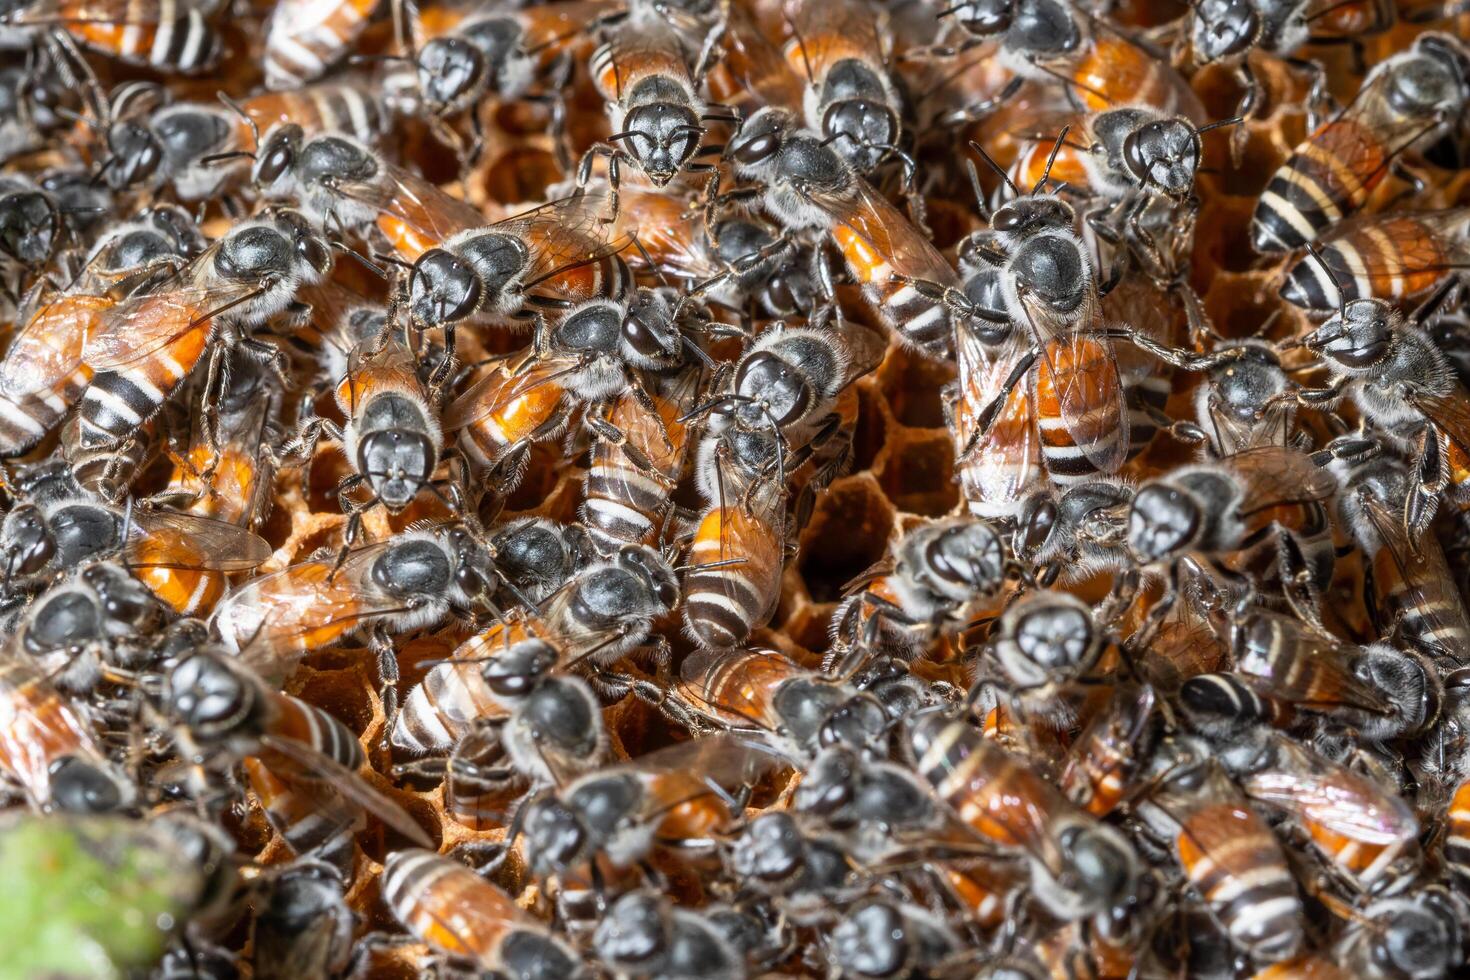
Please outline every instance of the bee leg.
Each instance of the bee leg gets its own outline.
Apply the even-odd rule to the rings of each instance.
[[[1236,81],[1241,86],[1243,93],[1237,105],[1234,115],[1245,121],[1253,121],[1261,103],[1263,90],[1260,82],[1249,67],[1248,59],[1243,59],[1235,71]],[[1234,129],[1231,135],[1229,144],[1232,167],[1239,169],[1243,161],[1248,135],[1247,126],[1243,123]]]
[[[399,707],[397,685],[400,678],[399,664],[391,639],[382,624],[377,624],[370,633],[369,647],[376,659],[380,694],[385,720],[381,738],[384,751],[392,751],[389,739],[396,722]]]
[[[604,224],[610,224],[616,221],[620,209],[618,190],[620,179],[620,162],[626,155],[623,150],[607,143],[596,143],[585,152],[578,167],[577,180],[578,187],[584,187],[590,182],[594,162],[597,157],[607,157],[607,178],[608,213],[600,219]]]
[[[1417,545],[1419,538],[1426,534],[1437,510],[1440,497],[1450,481],[1447,439],[1432,426],[1425,424],[1414,437],[1416,446],[1411,468],[1417,479],[1405,505],[1404,518],[1409,540]]]
[[[1025,81],[1024,76],[1016,75],[997,95],[966,108],[943,114],[934,121],[937,126],[945,128],[962,128],[983,120],[1013,98],[1021,89]]]
[[[502,842],[480,841],[464,841],[452,848],[446,855],[469,867],[483,878],[491,878],[504,864],[511,850]]]

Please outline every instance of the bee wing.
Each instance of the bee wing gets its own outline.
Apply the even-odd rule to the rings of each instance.
[[[491,225],[489,230],[516,235],[530,247],[531,257],[522,278],[522,288],[528,292],[562,272],[595,262],[620,250],[627,242],[612,242],[611,225],[603,221],[607,200],[604,194],[577,194],[550,202]]]
[[[699,216],[684,216],[692,204],[679,197],[636,187],[620,188],[621,206],[615,227],[618,234],[636,237],[655,264],[655,269],[648,269],[637,247],[626,253],[629,263],[650,272],[659,272],[676,279],[703,280],[715,276],[720,270],[712,261],[702,242],[703,232]]]
[[[249,571],[271,558],[272,549],[264,539],[247,528],[200,516],[164,511],[137,513],[133,514],[134,534],[129,543],[129,564],[133,567],[200,569],[227,572]]]
[[[849,0],[839,3],[828,0],[792,0],[786,4],[785,11],[792,34],[790,63],[802,65],[813,83],[839,60],[853,57],[856,51],[870,53],[875,60],[881,59],[887,46],[880,32],[876,12],[862,0]],[[795,102],[786,104],[801,105],[799,97]]]
[[[738,701],[732,699],[718,703],[708,699],[701,693],[704,677],[729,656],[729,652],[701,647],[685,659],[680,669],[680,679],[677,690],[681,697],[706,715],[723,724],[746,728],[756,732],[772,732],[775,727],[755,697],[745,697]],[[794,668],[785,657],[774,651],[753,651],[742,655],[749,665],[741,673],[760,671],[763,667],[774,676],[791,676]],[[748,689],[743,687],[730,693],[741,695],[748,693]]]
[[[1407,393],[1407,399],[1417,407],[1439,429],[1464,452],[1470,453],[1470,396],[1458,385],[1446,395],[1434,395],[1410,388]]]
[[[561,392],[561,386],[555,384],[558,378],[577,369],[577,360],[547,357],[524,361],[513,355],[501,360],[444,410],[441,421],[444,431],[451,432],[473,425],[495,412],[507,410],[518,400],[526,398],[543,386],[556,385],[556,391]]]
[[[726,30],[724,39],[725,55],[722,64],[741,86],[758,97],[764,105],[800,106],[803,102],[805,85],[781,52],[769,39],[747,6],[748,0],[722,0],[721,6]]]
[[[1388,557],[1397,569],[1398,576],[1410,598],[1406,603],[1415,609],[1424,635],[1436,637],[1452,637],[1468,625],[1460,620],[1464,607],[1454,584],[1457,578],[1448,567],[1442,550],[1433,539],[1417,546],[1411,541],[1401,514],[1396,514],[1375,497],[1364,495],[1360,499],[1366,515],[1373,526]],[[1445,651],[1456,658],[1454,651]]]
[[[164,22],[164,11],[173,11],[173,19],[181,19],[189,9],[196,8],[206,16],[218,5],[208,0],[201,2],[182,1],[178,6],[159,4],[139,4],[124,0],[28,0],[8,18],[8,23],[15,25],[70,24],[92,23],[126,25],[156,25]]]
[[[1335,479],[1325,468],[1317,466],[1302,452],[1283,446],[1260,446],[1240,452],[1223,460],[1241,479],[1244,485],[1243,499],[1250,502],[1250,506],[1241,510],[1248,514],[1287,504],[1320,502],[1330,498],[1337,488]]]
[[[1059,417],[1068,436],[1084,457],[1103,473],[1114,473],[1123,465],[1129,445],[1127,409],[1124,392],[1111,344],[1075,330],[1046,344],[1037,360],[1033,395],[1038,421],[1051,416]]]
[[[844,597],[851,596],[866,590],[868,586],[891,573],[897,565],[893,557],[887,556],[874,563],[844,584],[841,588],[841,593]]]
[[[1376,71],[1360,88],[1355,97],[1337,117],[1324,124],[1309,137],[1313,159],[1330,160],[1335,170],[1352,175],[1351,181],[1371,187],[1386,173],[1395,158],[1420,138],[1439,127],[1438,121],[1433,119],[1427,122],[1421,117],[1397,111],[1390,102],[1390,91],[1394,84],[1392,72]]]
[[[322,777],[321,788],[337,793],[349,804],[367,810],[392,829],[419,846],[432,847],[433,843],[425,831],[396,803],[366,782],[360,775],[298,740],[266,734],[261,740],[263,746],[286,757],[305,770]],[[311,780],[293,780],[293,784],[310,785]]]
[[[1357,678],[1342,646],[1332,639],[1293,625],[1298,656],[1291,658],[1274,657],[1242,660],[1236,667],[1254,687],[1261,688],[1265,694],[1311,709],[1324,710],[1346,707],[1382,715],[1390,714],[1390,706],[1385,703],[1380,692]]]
[[[95,371],[117,370],[146,359],[259,289],[256,283],[210,276],[203,272],[213,252],[207,252],[178,280],[167,281],[154,291],[134,296],[106,311],[96,332],[83,346],[83,361]]]
[[[1422,215],[1358,215],[1338,222],[1320,241],[1324,261],[1331,269],[1336,281],[1347,285],[1350,296],[1357,293],[1351,285],[1355,280],[1367,280],[1372,295],[1391,296],[1400,292],[1404,278],[1412,273],[1417,280],[1423,273],[1455,273],[1470,267],[1461,239],[1470,208]],[[1392,241],[1394,249],[1388,255],[1377,244],[1379,240]],[[1298,267],[1316,260],[1309,256],[1299,262]],[[1348,251],[1354,255],[1351,264],[1345,256]]]
[[[652,816],[694,799],[736,789],[756,781],[788,764],[786,760],[772,749],[750,739],[727,733],[709,736],[665,747],[634,760],[628,764],[633,771],[648,778],[644,816]]]
[[[957,355],[959,359],[959,395],[952,409],[958,449],[957,469],[971,499],[1001,505],[1018,499],[1032,487],[1041,466],[1031,404],[1026,383],[1015,384],[986,436],[979,437],[980,415],[998,395],[1025,351],[1015,344],[993,356],[969,330],[957,330]]]
[[[828,214],[862,240],[889,264],[892,274],[923,280],[958,289],[960,285],[956,272],[934,246],[928,237],[919,231],[909,219],[861,177],[854,176],[851,185],[832,192],[806,188],[797,188],[811,203]]]
[[[102,296],[62,294],[53,298],[38,308],[15,337],[0,364],[0,393],[15,399],[51,390],[63,382],[83,364],[82,353],[88,335],[94,331],[104,311],[114,304]]]
[[[1418,836],[1419,824],[1411,808],[1400,798],[1385,793],[1368,779],[1315,753],[1310,753],[1283,738],[1274,740],[1286,757],[1286,765],[1241,777],[1238,782],[1249,797],[1326,828],[1352,840],[1374,845],[1404,843]]]
[[[413,230],[420,238],[440,243],[460,232],[484,226],[485,215],[469,203],[454,197],[427,180],[399,167],[386,167],[379,180],[338,182],[332,188],[341,195],[392,217]]]
[[[525,38],[520,42],[523,49],[542,47],[586,33],[601,21],[621,11],[624,6],[621,0],[566,0],[525,8],[519,12],[525,31]]]

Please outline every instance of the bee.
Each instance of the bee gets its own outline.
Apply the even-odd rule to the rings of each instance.
[[[639,390],[629,390],[616,397],[602,418],[608,438],[598,438],[592,446],[580,514],[591,539],[604,549],[625,543],[658,544],[671,504],[669,495],[683,474],[693,436],[692,427],[686,416],[692,410],[700,392],[704,372],[698,365],[688,365],[661,372],[642,372],[635,384]]]
[[[273,7],[265,25],[264,49],[261,56],[266,88],[276,91],[297,89],[323,76],[350,52],[366,29],[378,5],[378,0],[289,0]]]
[[[1324,503],[1336,491],[1336,480],[1304,454],[1284,447],[1267,446],[1246,450],[1216,461],[1177,468],[1166,476],[1143,483],[1135,492],[1128,517],[1126,547],[1142,567],[1180,570],[1180,560],[1193,554],[1225,582],[1238,581],[1241,574],[1260,580],[1274,568],[1291,602],[1313,614],[1318,597],[1331,578],[1334,556]],[[1156,607],[1162,616],[1171,603],[1165,602]]]
[[[124,568],[113,562],[97,562],[80,571],[72,581],[51,587],[28,610],[19,632],[20,648],[40,666],[61,693],[77,697],[91,694],[105,680],[127,682],[126,671],[146,663],[154,632],[163,624],[162,608],[147,588]]]
[[[349,550],[340,560],[309,560],[251,580],[227,596],[214,611],[213,623],[226,650],[248,656],[269,680],[285,680],[305,655],[333,644],[358,630],[367,630],[385,688],[397,681],[397,662],[389,635],[406,635],[440,622],[452,610],[471,612],[496,586],[493,561],[471,532],[460,524],[428,529],[404,531],[387,540]]]
[[[1288,302],[1312,312],[1327,313],[1338,311],[1350,300],[1375,298],[1400,303],[1431,292],[1448,275],[1465,265],[1465,240],[1470,208],[1379,215],[1359,215],[1337,223],[1319,239],[1319,250],[1303,258],[1289,270],[1279,292]]]
[[[1168,842],[1190,886],[1196,890],[1233,945],[1262,963],[1278,963],[1297,955],[1304,942],[1305,921],[1303,908],[1283,850],[1267,823],[1255,813],[1204,742],[1187,736],[1172,736],[1160,741],[1151,769],[1156,774],[1151,791],[1137,805],[1137,812],[1155,834]]]
[[[1293,153],[1272,178],[1257,203],[1251,225],[1252,245],[1261,253],[1289,252],[1315,240],[1334,224],[1362,209],[1400,154],[1431,142],[1470,105],[1470,53],[1459,39],[1445,33],[1431,32],[1417,36],[1410,47],[1374,66],[1349,106],[1312,134]]]
[[[1361,891],[1370,894],[1398,891],[1410,885],[1422,861],[1418,846],[1419,823],[1412,808],[1399,796],[1387,793],[1369,778],[1326,759],[1283,734],[1265,726],[1249,725],[1220,747],[1219,758],[1248,798],[1255,802],[1280,811],[1298,826],[1331,864],[1331,868]]]
[[[835,648],[879,650],[911,657],[930,647],[939,636],[957,632],[971,616],[975,602],[996,597],[1006,581],[1007,553],[1000,536],[990,523],[969,516],[925,523],[905,533],[893,547],[892,558],[874,567],[849,586],[850,593],[833,615],[831,631]]]
[[[1086,725],[1068,750],[1060,778],[1060,786],[1069,799],[1095,817],[1102,818],[1114,811],[1132,789],[1147,760],[1152,741],[1154,713],[1158,698],[1153,688],[1147,684],[1137,687],[1122,685],[1115,687],[1107,704]]]
[[[833,927],[828,954],[834,971],[846,976],[878,978],[925,975],[938,970],[964,946],[958,935],[934,913],[917,904],[874,898],[855,906]]]
[[[871,694],[802,667],[776,650],[759,649],[733,650],[698,649],[683,661],[674,694],[703,717],[729,730],[752,733],[764,739],[773,749],[792,759],[809,759],[828,746],[842,744],[864,751],[880,751],[889,726],[884,706]]]
[[[263,980],[286,980],[293,977],[326,977],[340,974],[350,962],[357,917],[346,902],[343,882],[330,865],[300,859],[270,878],[267,896],[252,920],[253,974]]]
[[[1410,894],[1380,898],[1368,905],[1352,918],[1344,935],[1333,951],[1332,961],[1343,968],[1347,975],[1379,980],[1395,977],[1423,977],[1451,975],[1464,964],[1463,947],[1468,911],[1464,898],[1440,885],[1427,885]]]
[[[918,773],[932,785],[936,794],[981,841],[1027,856],[1035,897],[1049,913],[1065,921],[1093,920],[1105,924],[1112,909],[1130,892],[1141,871],[1139,860],[1125,837],[1078,808],[1022,758],[1007,751],[963,721],[947,719],[942,713],[928,712],[912,720],[906,742]]]
[[[46,811],[55,809],[84,813],[102,813],[130,807],[136,794],[131,782],[108,760],[85,715],[49,681],[41,669],[29,660],[11,653],[0,659],[0,773],[19,788],[33,808]]]
[[[0,14],[0,24],[12,37],[45,38],[54,51],[71,53],[70,62],[82,62],[76,47],[87,48],[126,65],[148,68],[164,73],[200,74],[214,67],[223,51],[220,36],[210,20],[220,7],[216,0],[190,0],[184,3],[106,3],[90,5],[62,0],[24,0]]]
[[[174,737],[194,755],[215,754],[243,764],[248,779],[272,825],[297,855],[334,854],[359,826],[364,809],[415,843],[429,844],[428,836],[399,806],[376,791],[356,772],[367,762],[362,746],[349,728],[323,710],[274,689],[250,671],[240,659],[203,648],[178,661],[167,674],[163,695],[165,713],[179,725]]]
[[[244,174],[239,162],[254,158],[262,146],[262,136],[288,124],[313,132],[345,131],[364,141],[376,140],[388,126],[381,108],[360,85],[332,82],[281,92],[269,92],[226,104],[186,102],[171,103],[158,90],[121,88],[114,98],[114,121],[106,132],[107,153],[97,172],[114,190],[170,188],[181,201],[206,201],[236,186]]]
[[[776,757],[757,745],[729,735],[714,735],[664,748],[626,763],[588,773],[556,791],[538,796],[524,809],[522,826],[527,861],[533,873],[544,876],[569,872],[600,857],[624,868],[643,859],[656,844],[693,849],[730,827],[735,815],[728,792],[750,785],[775,766]]]
[[[726,938],[702,913],[678,907],[669,899],[643,890],[621,896],[609,908],[593,934],[593,948],[603,965],[624,976],[697,976],[720,980],[739,980],[747,975],[746,964]]]
[[[1386,434],[1391,445],[1416,446],[1414,468],[1420,475],[1416,485],[1395,503],[1403,503],[1403,519],[1413,532],[1422,532],[1433,517],[1441,490],[1448,487],[1458,494],[1470,462],[1470,396],[1456,378],[1445,355],[1421,329],[1410,324],[1384,302],[1372,299],[1347,301],[1336,314],[1301,339],[1304,346],[1316,353],[1333,380],[1326,390],[1304,389],[1297,397],[1309,402],[1348,397],[1368,421]]]
[[[865,758],[847,746],[838,745],[827,748],[813,759],[791,799],[792,812],[817,819],[841,840],[850,855],[864,867],[880,866],[884,859],[901,850],[904,844],[921,841],[927,844],[944,838],[950,821],[935,801],[929,784],[900,763]]]
[[[606,142],[597,143],[584,155],[578,169],[578,183],[585,186],[591,177],[592,166],[598,157],[607,158],[608,216],[615,219],[619,211],[619,165],[627,164],[637,168],[657,187],[666,186],[679,172],[709,173],[714,181],[719,177],[715,165],[694,158],[720,148],[700,146],[709,121],[738,122],[732,110],[707,103],[698,92],[713,61],[717,31],[710,32],[697,56],[692,58],[684,38],[661,9],[640,0],[629,5],[627,16],[605,30],[606,40],[592,55],[588,67],[597,90],[606,102],[612,134]]]
[[[167,282],[105,311],[100,324],[83,346],[83,360],[95,373],[80,400],[81,445],[86,448],[117,445],[155,414],[209,350],[208,379],[215,379],[227,351],[237,346],[272,362],[280,361],[279,349],[248,337],[248,328],[289,307],[300,285],[319,281],[332,267],[331,251],[296,212],[278,211],[239,224]]]
[[[1386,452],[1354,465],[1341,464],[1340,479],[1346,489],[1338,494],[1338,515],[1362,551],[1368,564],[1364,585],[1370,614],[1386,634],[1390,626],[1398,636],[1440,664],[1457,663],[1470,640],[1470,616],[1456,587],[1447,558],[1437,539],[1428,534],[1411,539],[1402,516],[1402,504],[1414,493],[1413,481],[1405,463]]]
[[[1059,728],[1072,722],[1075,710],[1071,702],[1079,684],[1097,668],[1105,649],[1105,635],[1096,621],[1090,606],[1069,593],[1043,589],[1027,593],[1004,609],[989,642],[1003,686],[1016,702],[1022,718],[1039,720]]]
[[[45,140],[72,124],[68,114],[77,111],[78,104],[75,94],[51,69],[50,58],[33,56],[31,63],[0,69],[0,163],[39,148]]]
[[[887,64],[886,17],[861,0],[823,3],[812,0],[797,0],[787,6],[786,15],[791,37],[786,46],[786,57],[793,70],[804,75],[808,83],[802,105],[807,126],[829,140],[855,171],[868,174],[888,158],[899,157],[910,172],[914,164],[900,148],[904,136],[901,125],[902,101]]]
[[[490,550],[494,554],[497,573],[505,584],[511,600],[521,596],[535,606],[548,599],[597,557],[590,534],[581,524],[572,523],[564,524],[538,517],[521,517],[499,524],[489,531]]]
[[[78,401],[94,373],[82,356],[89,339],[100,330],[104,314],[117,305],[117,293],[147,285],[149,279],[202,250],[202,243],[191,222],[181,213],[165,207],[141,214],[106,234],[93,248],[86,271],[70,287],[50,295],[41,294],[32,312],[17,319],[24,324],[13,338],[0,365],[0,453],[8,457],[29,451],[60,423],[69,409]]]
[[[709,228],[698,211],[680,197],[633,186],[621,189],[621,204],[615,228],[619,234],[636,237],[643,251],[629,255],[630,265],[643,272],[642,252],[646,252],[653,272],[689,284],[687,296],[743,312],[753,305],[761,312],[775,318],[812,314],[818,303],[811,281],[811,250],[792,240],[767,221],[747,214],[716,218]]]
[[[1252,687],[1272,699],[1347,722],[1373,741],[1421,733],[1438,720],[1444,691],[1438,673],[1426,657],[1381,641],[1358,649],[1299,624],[1294,618],[1256,609],[1232,625],[1232,651],[1238,673]]]
[[[969,36],[960,47],[937,47],[927,53],[948,57],[990,40],[998,44],[996,59],[1013,76],[999,93],[969,108],[951,123],[958,124],[984,118],[1017,95],[1028,79],[1044,85],[1062,83],[1068,100],[1081,109],[1098,111],[1133,103],[1200,121],[1206,113],[1184,77],[1160,54],[1146,49],[1106,22],[1064,0],[974,0],[949,9]]]
[[[1024,499],[1017,519],[1013,546],[1017,559],[1033,566],[1057,570],[1057,579],[1064,583],[1083,580],[1099,572],[1118,572],[1128,568],[1129,558],[1123,545],[1134,488],[1127,482],[1117,478],[1107,478],[1070,485],[1060,492],[1042,491]]]
[[[1288,395],[1295,387],[1281,364],[1280,356],[1269,342],[1253,338],[1230,342],[1240,352],[1239,356],[1207,370],[1194,396],[1195,420],[1209,452],[1216,457],[1226,457],[1245,450],[1266,446],[1285,446],[1293,444],[1296,400]]]
[[[509,896],[465,865],[427,850],[409,849],[392,852],[385,861],[381,884],[383,899],[395,917],[412,935],[444,955],[473,963],[478,968],[521,980],[542,976],[550,969],[556,976],[579,980],[592,976],[577,953],[542,924],[523,912]]]
[[[828,925],[833,917],[836,903],[861,893],[862,876],[840,842],[828,835],[808,832],[791,812],[773,809],[762,813],[748,822],[730,847],[727,860],[728,871],[741,883],[743,889],[771,900],[779,913],[799,925]]]
[[[498,736],[499,747],[516,771],[540,784],[552,784],[563,777],[589,770],[606,754],[606,737],[599,703],[584,680],[557,672],[571,661],[564,651],[544,639],[527,639],[496,646],[488,656],[473,658],[484,645],[471,640],[475,650],[457,649],[448,662],[434,666],[408,696],[389,740],[399,753],[414,756],[453,751],[448,772],[457,795],[478,813],[478,800],[489,793],[468,791],[488,770],[465,759],[464,753],[473,749],[483,756],[488,749],[484,736],[473,739],[483,721],[502,720]]]
[[[15,296],[31,288],[56,254],[61,241],[74,231],[60,201],[55,196],[29,177],[0,175],[0,270],[8,279],[8,295]]]
[[[764,210],[788,231],[796,234],[816,230],[831,236],[867,298],[898,339],[932,356],[942,357],[953,347],[954,333],[945,298],[961,289],[955,271],[920,230],[855,172],[837,151],[814,132],[800,127],[794,115],[783,108],[764,108],[745,121],[724,152],[736,177],[759,184]]]

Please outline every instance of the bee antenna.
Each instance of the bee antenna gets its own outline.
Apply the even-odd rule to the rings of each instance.
[[[217,93],[218,99],[227,107],[236,113],[247,125],[251,130],[256,147],[260,146],[260,133],[257,125],[253,118],[246,112],[242,106],[223,91]]]
[[[1325,273],[1339,294],[1339,312],[1345,319],[1347,300],[1346,291],[1336,273],[1326,261],[1323,255],[1315,242],[1307,242],[1306,247],[1307,251]]]
[[[1043,172],[1033,188],[1032,195],[1039,193],[1046,183],[1057,156],[1071,127],[1065,125],[1058,135],[1050,152]]]
[[[989,211],[978,176],[978,172],[972,160],[966,159],[965,163],[971,187],[975,197],[978,212],[981,218],[988,223],[990,219]]]
[[[1020,197],[1021,193],[1018,187],[1006,172],[985,150],[977,141],[970,140],[968,145],[998,174],[1016,197]]]
[[[1231,126],[1243,123],[1245,117],[1239,116],[1219,120],[1209,123],[1194,130],[1197,136],[1212,130]]]

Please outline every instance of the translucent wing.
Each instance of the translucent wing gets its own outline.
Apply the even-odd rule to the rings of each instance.
[[[672,745],[638,758],[628,764],[629,769],[648,778],[644,816],[654,816],[685,802],[717,793],[715,786],[728,792],[755,782],[787,764],[786,760],[773,750],[752,740],[729,734],[719,734]]]
[[[332,186],[333,191],[355,202],[369,206],[410,230],[421,240],[441,243],[459,232],[485,226],[486,216],[473,205],[454,197],[427,180],[399,167],[386,167],[376,180],[335,182]]]
[[[1393,575],[1378,567],[1383,560],[1390,561],[1406,595],[1398,604],[1414,610],[1414,635],[1437,641],[1464,635],[1470,631],[1463,602],[1455,585],[1457,578],[1448,567],[1443,551],[1433,539],[1418,547],[1410,540],[1401,514],[1396,514],[1375,497],[1361,495],[1361,503],[1380,540],[1382,551],[1372,559],[1376,575],[1391,581]],[[1456,660],[1463,656],[1459,650],[1445,649],[1445,653]]]
[[[1282,766],[1241,777],[1238,782],[1249,797],[1321,826],[1356,841],[1376,845],[1404,843],[1418,836],[1419,826],[1412,809],[1402,798],[1384,793],[1369,779],[1303,748],[1283,737],[1276,737],[1272,741],[1282,759]]]
[[[532,401],[560,401],[565,391],[556,380],[579,368],[579,363],[571,359],[547,357],[526,361],[513,356],[498,363],[446,408],[441,419],[444,430],[452,432],[475,424],[493,413],[511,413],[522,410],[536,411]],[[517,401],[527,402],[523,409],[518,408]]]
[[[259,283],[219,278],[208,273],[215,252],[208,250],[177,278],[167,281],[154,291],[134,296],[106,311],[95,335],[88,339],[83,348],[83,361],[96,371],[117,370],[146,359],[195,329],[207,328],[213,316],[231,307],[260,288]]]
[[[1412,388],[1407,389],[1406,397],[1454,443],[1465,453],[1470,454],[1470,395],[1458,385],[1446,395],[1431,394]]]
[[[1242,513],[1250,514],[1284,505],[1326,501],[1337,489],[1336,481],[1327,470],[1314,464],[1310,458],[1301,452],[1282,446],[1261,446],[1238,453],[1223,460],[1242,480],[1245,490],[1243,498],[1250,506],[1242,508]]]
[[[523,289],[547,291],[552,286],[547,281],[558,274],[576,267],[586,266],[621,249],[626,243],[611,244],[611,226],[602,220],[607,206],[606,196],[601,194],[580,194],[556,200],[491,225],[488,230],[515,235],[530,247],[531,257],[522,279]]]
[[[959,363],[958,395],[952,411],[959,456],[955,467],[965,495],[977,512],[991,517],[1012,513],[1024,494],[1028,493],[1040,473],[1040,455],[1026,383],[1015,384],[987,434],[980,435],[981,415],[998,396],[1026,351],[1015,344],[993,355],[968,329],[957,330],[957,355]]]
[[[588,32],[599,22],[620,11],[624,5],[618,0],[565,0],[565,2],[554,2],[527,7],[519,13],[527,33],[521,45],[526,48],[538,48]]]
[[[0,391],[13,399],[54,389],[83,364],[83,350],[88,338],[100,325],[103,314],[114,305],[112,300],[102,296],[63,294],[50,300],[40,307],[15,337],[0,364]]]
[[[1059,441],[1055,435],[1048,437],[1044,430],[1049,419],[1059,419],[1071,442],[1101,473],[1114,473],[1123,465],[1129,445],[1127,405],[1111,344],[1078,331],[1071,332],[1046,344],[1035,366],[1033,397],[1038,421],[1049,444],[1056,445]]]
[[[767,698],[760,694],[768,685],[747,683],[725,688],[726,697],[718,703],[703,696],[705,678],[720,667],[732,654],[728,651],[700,648],[689,656],[681,666],[678,694],[705,715],[723,724],[761,731],[773,731],[775,726],[768,710]],[[786,657],[776,651],[764,650],[740,654],[740,676],[744,678],[764,674],[770,676],[772,685],[801,672]]]
[[[721,4],[726,30],[724,39],[725,53],[722,65],[742,87],[756,95],[764,105],[799,106],[803,103],[805,85],[778,48],[770,41],[747,6],[748,0],[724,0]]]
[[[206,17],[219,6],[214,0],[181,0],[176,4],[133,3],[129,0],[29,0],[10,16],[9,23],[17,25],[31,25],[65,23],[90,23],[149,26],[183,18],[190,9],[196,9]],[[166,12],[172,14],[168,19],[164,16]]]
[[[1306,629],[1286,617],[1260,612],[1254,615],[1267,617],[1280,624],[1294,650],[1293,657],[1270,656],[1267,652],[1246,652],[1238,658],[1236,668],[1252,685],[1263,689],[1265,693],[1297,705],[1315,709],[1328,710],[1339,707],[1349,707],[1375,714],[1390,714],[1379,690],[1359,680],[1347,655],[1347,649],[1331,638]]]
[[[702,243],[702,219],[697,215],[685,215],[694,205],[677,196],[632,186],[620,188],[621,206],[615,227],[617,234],[636,237],[644,252],[635,247],[628,250],[626,256],[628,263],[644,269],[643,252],[655,263],[655,270],[671,278],[699,281],[712,277],[719,272]]]
[[[161,511],[133,513],[133,533],[128,545],[129,564],[134,567],[201,569],[226,572],[249,571],[269,559],[273,550],[266,541],[249,529],[221,521],[189,514]]]
[[[806,198],[869,245],[872,250],[887,261],[893,273],[906,277],[926,280],[958,289],[960,285],[956,272],[923,233],[904,215],[863,179],[855,176],[851,185],[837,191],[798,188]]]
[[[828,0],[795,0],[786,5],[786,14],[793,36],[788,48],[787,61],[805,72],[814,81],[821,78],[843,59],[856,58],[878,61],[885,47],[879,28],[876,12],[862,0],[845,0],[839,3]],[[798,101],[785,104],[799,105]]]

